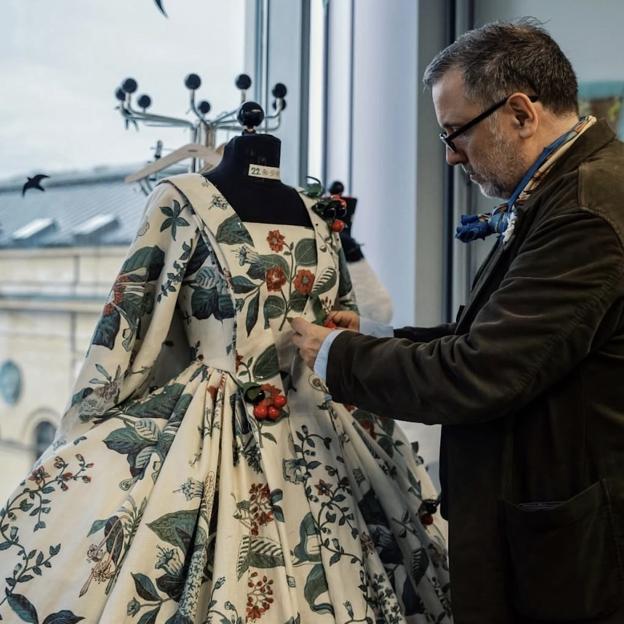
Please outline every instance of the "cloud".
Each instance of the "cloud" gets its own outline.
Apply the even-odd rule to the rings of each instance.
[[[93,0],[77,3],[73,0],[6,0],[5,18],[0,24],[0,73],[3,78],[3,92],[10,95],[0,99],[0,177],[30,172],[34,169],[51,170],[88,167],[99,164],[116,164],[148,160],[151,156],[150,147],[160,138],[174,148],[188,141],[187,133],[179,129],[165,129],[141,126],[140,132],[124,130],[123,120],[115,109],[114,90],[126,76],[133,76],[139,81],[139,93],[148,92],[152,98],[154,112],[177,117],[183,116],[188,108],[188,92],[183,85],[185,74],[198,72],[204,80],[198,98],[210,100],[214,112],[235,107],[238,103],[238,94],[233,84],[235,76],[243,70],[244,46],[244,0],[187,0],[167,5],[168,19],[163,17],[151,0]]]

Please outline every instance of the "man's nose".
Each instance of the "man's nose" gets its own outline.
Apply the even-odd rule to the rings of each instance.
[[[453,166],[461,164],[467,163],[467,159],[463,151],[459,150],[456,151],[452,150],[447,146],[446,151],[446,160],[449,165]]]

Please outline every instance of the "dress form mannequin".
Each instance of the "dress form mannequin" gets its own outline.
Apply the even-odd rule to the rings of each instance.
[[[282,183],[279,177],[281,143],[278,138],[267,134],[257,134],[252,128],[261,122],[264,115],[260,116],[261,108],[255,103],[248,102],[243,105],[239,114],[239,119],[247,128],[243,134],[234,138],[226,144],[221,162],[215,168],[203,175],[216,186],[244,222],[293,225],[312,227],[308,213],[298,192],[293,188]],[[250,105],[257,106],[253,110]],[[250,112],[256,113],[254,118]],[[250,175],[254,170],[258,173]]]

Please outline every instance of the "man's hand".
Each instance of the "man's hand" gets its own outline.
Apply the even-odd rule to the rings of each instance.
[[[360,317],[356,312],[350,311],[333,311],[329,313],[327,319],[333,321],[338,328],[342,328],[358,332],[360,331]]]
[[[333,330],[328,328],[312,324],[302,318],[295,318],[291,321],[291,325],[295,333],[292,339],[306,365],[313,370],[317,355],[322,344],[325,339]]]

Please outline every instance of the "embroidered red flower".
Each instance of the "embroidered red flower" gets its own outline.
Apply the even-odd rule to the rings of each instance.
[[[246,607],[247,621],[255,621],[263,616],[271,607],[274,601],[272,585],[274,581],[266,576],[259,577],[258,573],[254,571],[249,576],[247,602]]]
[[[269,487],[265,484],[252,484],[249,492],[250,496],[249,503],[249,513],[251,517],[251,531],[252,535],[258,535],[261,527],[266,525],[273,521],[273,514]]]
[[[282,268],[278,267],[272,267],[267,269],[265,278],[267,285],[269,291],[279,291],[286,282],[286,276]]]
[[[279,230],[273,230],[268,233],[267,240],[271,249],[276,252],[281,252],[284,246],[285,238]]]
[[[297,273],[293,283],[296,291],[303,295],[307,295],[311,292],[314,282],[315,276],[311,271],[304,269],[300,269]]]
[[[45,470],[42,465],[34,470],[31,474],[29,478],[30,481],[34,481],[38,485],[40,485],[46,481],[44,480],[50,476]]]

